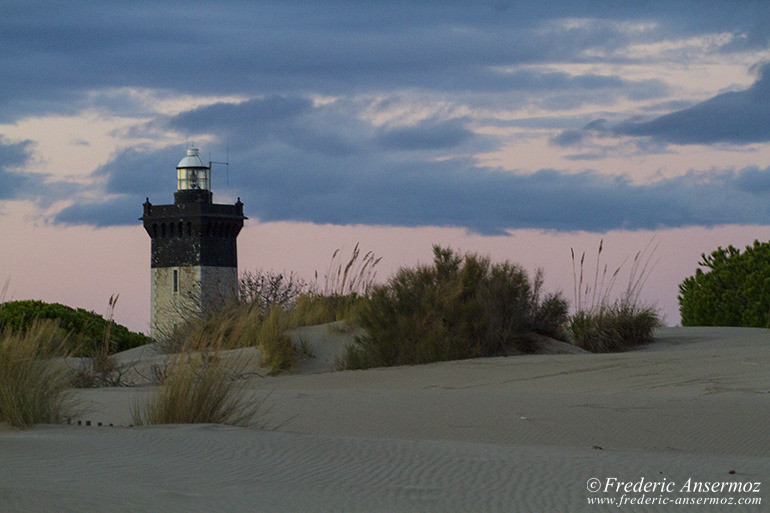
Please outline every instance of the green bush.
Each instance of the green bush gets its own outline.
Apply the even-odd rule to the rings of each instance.
[[[720,247],[709,255],[702,254],[702,259],[694,275],[685,279],[679,286],[679,296],[680,312],[683,326],[725,326],[770,327],[770,242],[761,243],[756,240],[752,246],[747,246],[743,253],[731,246],[725,249]]]
[[[402,269],[385,285],[374,288],[371,298],[360,307],[356,323],[367,333],[350,346],[339,365],[343,368],[362,368],[431,362],[502,354],[509,349],[531,350],[531,334],[536,333],[561,338],[567,318],[567,302],[558,294],[550,294],[541,302],[542,273],[538,271],[532,283],[523,269],[511,263],[491,264],[489,259],[472,254],[461,256],[446,248],[435,246],[433,265]]]
[[[143,334],[129,331],[126,327],[107,320],[100,315],[80,308],[76,309],[56,303],[47,303],[36,300],[3,302],[0,308],[0,330],[28,330],[36,320],[50,319],[58,321],[60,327],[65,333],[69,333],[66,349],[74,356],[94,356],[100,350],[105,337],[105,331],[109,326],[110,332],[110,353],[119,352],[148,343],[152,340]]]

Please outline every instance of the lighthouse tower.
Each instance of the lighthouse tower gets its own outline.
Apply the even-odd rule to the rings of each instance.
[[[177,191],[174,195],[174,203],[170,205],[152,205],[148,198],[144,205],[143,225],[151,239],[151,335],[157,339],[171,332],[175,326],[221,302],[236,293],[238,283],[236,238],[244,224],[243,205],[239,198],[234,205],[214,204],[211,189],[211,165],[204,165],[196,148],[189,148],[186,155],[177,166]]]

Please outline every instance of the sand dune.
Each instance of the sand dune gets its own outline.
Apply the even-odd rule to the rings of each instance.
[[[603,511],[609,508],[632,511],[700,511],[704,507],[651,504],[616,507],[588,504],[589,498],[621,499],[623,491],[588,491],[588,479],[597,478],[603,487],[613,481],[676,483],[674,492],[629,495],[651,499],[761,499],[764,505],[707,506],[706,511],[767,511],[770,467],[770,333],[766,330],[726,328],[667,328],[660,331],[658,342],[640,350],[610,355],[578,354],[522,355],[363,371],[329,372],[349,336],[324,326],[299,329],[294,335],[305,339],[316,355],[290,376],[248,378],[255,400],[265,400],[259,422],[272,429],[195,426],[130,427],[130,401],[152,390],[149,386],[78,391],[78,397],[91,408],[79,418],[112,424],[116,427],[40,426],[26,431],[0,430],[0,511]],[[692,493],[679,490],[689,481],[761,483],[759,493]],[[161,357],[137,349],[119,356],[124,364],[139,367]]]

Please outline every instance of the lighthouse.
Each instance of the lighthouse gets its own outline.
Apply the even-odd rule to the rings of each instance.
[[[157,339],[171,333],[175,326],[206,311],[237,293],[238,280],[236,240],[246,218],[243,214],[243,204],[240,199],[234,204],[214,204],[211,188],[211,162],[207,166],[201,161],[197,147],[189,149],[176,167],[177,187],[173,204],[153,205],[147,198],[141,220],[151,240],[151,335]]]

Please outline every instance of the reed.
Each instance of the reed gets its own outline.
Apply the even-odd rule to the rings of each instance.
[[[326,271],[324,278],[325,283],[321,295],[326,296],[343,296],[353,294],[368,296],[376,280],[376,268],[382,257],[376,257],[374,253],[369,251],[362,255],[359,243],[357,243],[349,259],[345,262],[340,259],[340,249],[335,250]]]
[[[652,306],[642,304],[640,296],[642,289],[657,261],[653,259],[658,246],[653,237],[643,249],[636,253],[631,263],[626,287],[619,297],[613,299],[613,290],[627,258],[610,273],[611,266],[601,260],[605,241],[600,241],[596,256],[593,283],[584,285],[586,252],[582,253],[577,266],[575,252],[571,247],[573,271],[573,285],[575,297],[575,311],[570,318],[569,329],[572,343],[584,349],[594,352],[608,352],[624,350],[651,342],[654,338],[654,330],[663,324],[657,309]]]

